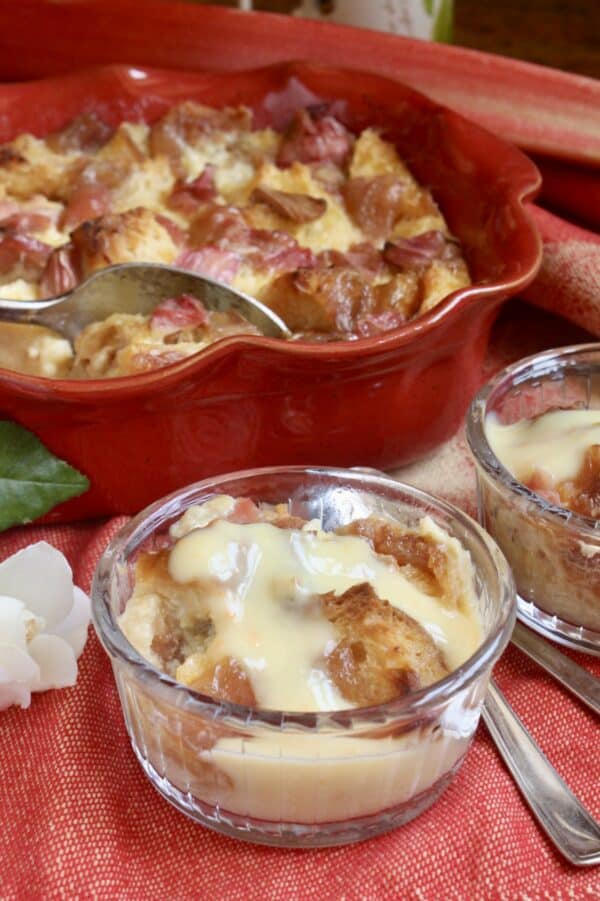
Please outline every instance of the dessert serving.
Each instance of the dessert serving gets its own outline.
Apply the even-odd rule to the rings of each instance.
[[[355,135],[335,116],[335,103],[312,104],[297,110],[285,128],[256,128],[250,108],[243,106],[218,109],[188,100],[177,104],[151,124],[126,121],[113,128],[94,112],[84,113],[42,139],[24,133],[0,147],[0,293],[4,298],[37,299],[63,294],[106,265],[138,261],[170,264],[215,278],[260,299],[283,318],[296,337],[314,340],[352,339],[382,334],[435,307],[452,292],[471,283],[459,245],[428,189],[417,182],[391,142],[382,138],[378,128],[366,128]],[[145,317],[118,314],[85,329],[75,343],[74,352],[54,373],[50,362],[65,342],[46,334],[43,349],[37,341],[26,371],[75,377],[127,375],[181,359],[216,340],[244,329],[236,320],[231,330],[207,327],[199,308],[191,309],[185,298],[170,298],[159,316]]]
[[[503,550],[512,567],[520,596],[519,612],[529,625],[560,641],[597,654],[600,650],[600,352],[598,345],[583,345],[547,352],[520,362],[501,373],[475,398],[468,419],[468,438],[477,463],[480,509],[483,522]]]
[[[535,417],[504,425],[492,414],[486,419],[486,435],[491,448],[501,462],[519,482],[554,505],[595,520],[600,520],[600,409],[558,409],[546,412]]]
[[[276,265],[294,255],[269,257],[269,270],[252,274],[251,247],[234,278],[255,276],[256,294],[297,271],[305,273],[287,297],[301,296],[315,316],[293,328],[311,339],[278,340],[241,331],[212,343],[201,322],[159,332],[144,320],[131,329],[95,329],[80,360],[84,377],[73,378],[73,355],[64,339],[50,354],[47,333],[35,332],[38,343],[30,348],[15,339],[27,327],[13,325],[1,351],[13,356],[0,371],[0,414],[32,431],[51,452],[88,476],[90,490],[53,511],[52,518],[64,520],[138,511],[157,497],[209,475],[246,466],[311,462],[391,468],[417,459],[454,433],[478,384],[490,328],[501,302],[530,282],[540,263],[540,242],[526,208],[540,181],[534,165],[513,147],[394,80],[295,62],[250,72],[206,73],[108,66],[24,85],[5,85],[0,92],[0,141],[24,157],[83,113],[96,114],[112,131],[97,153],[114,148],[117,132],[126,146],[140,138],[143,171],[164,167],[166,202],[178,180],[188,185],[212,164],[215,195],[208,208],[232,206],[261,217],[241,230],[246,239],[277,232],[282,246],[299,249],[318,265],[278,272]],[[190,173],[175,174],[169,154],[151,155],[148,134],[156,122],[166,126],[189,103],[215,111],[251,109],[254,129],[234,118],[242,149],[260,133],[281,144],[292,123],[309,115],[318,133],[333,117],[343,128],[332,127],[352,149],[341,167],[346,174],[359,148],[370,140],[385,155],[391,146],[411,175],[398,202],[415,201],[415,215],[398,217],[405,230],[361,242],[356,233],[362,230],[336,187],[316,178],[340,168],[299,161],[277,163],[246,154],[246,163],[227,169],[235,144],[226,142],[210,165],[175,139]],[[127,210],[99,212],[95,223],[107,216],[141,227],[128,243],[123,233],[76,226],[56,239],[65,251],[77,229],[83,229],[84,267],[101,266],[103,256],[140,247],[148,220],[159,223],[152,230],[175,255],[173,236],[164,237],[161,215],[188,237],[195,218],[164,205],[160,212],[145,187]],[[382,280],[407,287],[445,269],[457,275],[466,260],[470,282],[417,316],[393,294],[394,322],[400,310],[408,317],[402,324],[363,336],[358,321],[379,327],[390,319],[372,299]],[[329,203],[328,210],[312,222],[296,223],[282,217],[259,195],[226,199],[220,169],[235,181],[269,172],[287,180],[293,172],[309,170],[313,185],[269,184],[273,191],[306,195]],[[398,266],[401,243],[428,232],[439,233],[419,255],[442,257],[409,272]],[[107,173],[94,154],[75,149],[69,153],[89,165],[94,176]],[[341,282],[351,302],[346,311],[324,301]],[[318,227],[336,212],[346,231],[333,228],[317,242]],[[377,253],[355,257],[356,242],[373,244]],[[240,245],[218,248],[221,263],[227,250],[237,266]],[[122,184],[133,186],[138,169],[130,162]],[[106,186],[111,202],[124,201],[118,184]],[[323,277],[328,284],[314,305],[311,292]],[[133,375],[104,378],[142,363]],[[22,278],[37,294],[38,276]],[[94,255],[88,247],[94,236],[102,241]],[[300,236],[309,232],[316,243],[305,246]],[[363,157],[361,180],[370,176]],[[352,293],[367,278],[368,290]],[[164,353],[171,365],[156,366]],[[50,201],[65,209],[67,198]],[[127,467],[115,466],[114,459],[127,460]],[[370,274],[374,257],[381,270]],[[36,241],[52,243],[38,231]],[[345,266],[351,246],[354,263]],[[402,165],[394,162],[403,185]],[[6,164],[17,172],[22,162]],[[336,318],[333,332],[323,330]]]
[[[133,747],[151,781],[169,800],[204,824],[243,838],[270,843],[313,846],[357,840],[403,823],[434,802],[459,766],[475,731],[491,665],[508,638],[513,612],[512,585],[506,564],[482,531],[463,514],[390,479],[342,470],[281,469],[240,473],[196,485],[144,512],[114,540],[98,566],[93,590],[95,625],[113,663]]]
[[[471,656],[482,639],[473,597],[473,575],[470,560],[461,545],[424,516],[415,529],[370,516],[327,533],[318,520],[306,521],[290,514],[287,504],[257,506],[248,498],[219,497],[190,509],[170,529],[174,547],[140,555],[136,563],[134,591],[118,623],[134,648],[154,666],[202,694],[260,709],[305,711],[345,709],[389,702],[441,679]]]

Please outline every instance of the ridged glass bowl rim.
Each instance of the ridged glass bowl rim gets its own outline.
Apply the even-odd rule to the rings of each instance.
[[[249,469],[212,477],[178,490],[148,506],[119,531],[111,541],[98,562],[92,585],[92,618],[98,637],[110,657],[127,664],[150,686],[165,685],[186,703],[185,711],[233,722],[239,727],[259,725],[274,728],[288,727],[320,732],[375,725],[389,719],[408,720],[423,718],[430,708],[442,706],[458,692],[471,684],[496,662],[509,640],[516,614],[516,594],[511,571],[503,555],[493,540],[471,517],[452,505],[416,488],[384,475],[366,474],[352,470],[326,467],[282,466]],[[186,509],[199,494],[208,492],[223,493],[229,483],[268,474],[297,475],[343,480],[344,486],[358,490],[390,489],[398,494],[398,500],[410,498],[430,512],[443,514],[459,522],[462,528],[482,546],[496,572],[499,615],[496,627],[471,657],[442,680],[400,699],[380,705],[335,711],[301,712],[256,709],[214,699],[190,689],[155,668],[132,647],[116,622],[110,606],[110,588],[113,567],[117,560],[123,560],[161,525]]]
[[[471,402],[466,419],[466,433],[469,446],[477,463],[496,485],[530,503],[538,516],[556,526],[560,526],[600,540],[600,522],[552,504],[515,479],[494,453],[487,439],[485,428],[485,422],[491,406],[499,394],[537,378],[577,369],[580,373],[587,363],[591,373],[600,375],[600,343],[593,342],[552,349],[526,357],[505,368],[483,386]]]

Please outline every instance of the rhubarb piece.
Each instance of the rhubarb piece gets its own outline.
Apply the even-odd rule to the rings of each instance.
[[[313,266],[315,259],[313,254],[309,249],[301,247],[295,239],[286,232],[257,229],[250,229],[245,247],[240,246],[240,252],[245,251],[248,260],[256,270],[267,270],[271,272],[284,272]]]
[[[0,216],[0,228],[12,234],[26,234],[37,231],[43,231],[50,226],[52,221],[50,217],[44,214],[33,211],[20,210],[4,217]]]
[[[76,151],[91,153],[95,152],[109,140],[113,133],[113,128],[93,112],[88,112],[81,114],[73,119],[63,128],[46,136],[45,140],[47,145],[56,153],[65,153]]]
[[[183,248],[186,243],[187,236],[185,232],[168,216],[160,214],[156,214],[156,220],[163,226],[170,236],[173,242],[176,247]]]
[[[589,447],[585,454],[583,463],[579,472],[573,482],[569,492],[566,485],[561,493],[563,502],[567,504],[571,510],[581,515],[600,520],[600,445],[596,444]]]
[[[460,606],[462,594],[462,578],[459,559],[446,547],[441,546],[435,530],[430,533],[410,531],[389,523],[370,517],[362,520],[357,520],[337,530],[338,534],[358,535],[368,539],[377,553],[393,557],[400,567],[410,567],[410,578],[419,577],[419,581],[426,587],[429,592],[443,598],[449,607]]]
[[[420,277],[414,272],[406,272],[395,276],[388,281],[375,286],[373,290],[375,301],[374,313],[378,315],[388,312],[393,312],[407,320],[417,313],[422,299],[422,287]]]
[[[382,238],[388,236],[395,223],[405,212],[405,186],[395,175],[379,175],[371,177],[357,177],[349,180],[344,187],[343,194],[349,214],[359,227],[369,236],[375,238]]]
[[[28,235],[16,234],[6,234],[0,241],[0,276],[4,282],[12,281],[18,278],[22,278],[28,281],[34,281],[38,279],[43,271],[47,260],[52,251],[50,246]]]
[[[593,519],[600,519],[600,445],[596,444],[591,446],[586,450],[581,467],[575,478],[558,482],[553,477],[547,470],[536,467],[524,483],[529,489],[555,505],[565,507],[574,512]]]
[[[215,168],[208,164],[199,176],[190,181],[179,181],[175,186],[167,202],[169,207],[187,216],[191,216],[198,211],[199,205],[214,200],[216,193],[214,178]]]
[[[20,205],[15,201],[4,198],[5,199],[0,200],[0,225],[4,225],[5,221],[14,215],[18,213],[21,209]]]
[[[110,193],[107,187],[100,183],[86,184],[82,183],[71,195],[60,219],[59,224],[61,228],[70,231],[77,227],[83,222],[97,218],[107,213],[110,207]]]
[[[556,481],[550,473],[543,469],[535,467],[530,477],[524,483],[529,489],[542,497],[550,503],[560,506],[561,502],[561,497],[556,485]]]
[[[175,260],[175,265],[226,283],[230,283],[237,273],[241,264],[241,258],[235,252],[210,245],[201,248],[184,250]]]
[[[227,519],[232,522],[240,524],[245,524],[259,521],[259,509],[251,499],[246,497],[236,498],[233,508],[227,515]]]
[[[316,262],[317,266],[326,268],[339,267],[355,268],[374,275],[379,273],[383,269],[384,261],[381,252],[371,244],[364,242],[351,246],[347,251],[329,250],[322,251],[318,256]]]
[[[355,270],[344,268],[324,269],[303,269],[280,276],[269,287],[263,299],[275,313],[282,317],[292,331],[305,332],[323,332],[347,334],[352,332],[355,318],[358,314],[369,310],[373,302],[373,296],[370,281]]]
[[[244,241],[248,232],[248,226],[240,209],[233,206],[227,206],[214,203],[206,207],[192,222],[189,231],[189,243],[193,248],[207,244],[215,244],[226,248],[233,247]]]
[[[351,136],[344,126],[335,118],[328,115],[314,117],[305,109],[297,111],[282,141],[277,159],[278,166],[289,166],[295,161],[307,163],[331,161],[340,164],[345,163],[351,148]]]
[[[383,254],[385,261],[401,269],[409,269],[427,266],[434,260],[456,254],[455,245],[447,240],[446,236],[438,230],[431,230],[410,238],[395,239],[386,243]]]
[[[302,194],[285,192],[265,187],[259,187],[254,190],[251,201],[265,203],[279,215],[296,223],[312,222],[321,217],[327,209],[327,203],[325,199]]]
[[[244,218],[242,211],[237,207],[212,204],[194,219],[189,230],[189,242],[192,248],[201,248],[206,245],[228,251],[259,270],[283,271],[314,265],[314,257],[309,249],[301,248],[293,236],[283,231],[250,228]]]
[[[249,675],[244,665],[237,660],[228,656],[222,658],[215,663],[205,662],[205,654],[192,655],[177,671],[176,678],[197,692],[219,699],[228,701],[248,707],[257,707],[257,702]]]
[[[170,335],[185,328],[205,327],[209,320],[208,312],[202,301],[191,295],[185,293],[176,297],[168,298],[163,301],[155,308],[150,319],[150,328]]]
[[[386,333],[401,326],[406,322],[406,318],[400,311],[392,310],[385,310],[382,312],[374,313],[370,313],[357,319],[355,323],[354,330],[358,337],[371,337]]]
[[[64,294],[73,289],[80,281],[76,249],[69,243],[53,250],[48,258],[40,283],[40,290],[42,297],[50,297]]]

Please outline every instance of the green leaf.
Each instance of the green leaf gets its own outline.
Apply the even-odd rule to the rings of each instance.
[[[434,0],[423,0],[423,6],[425,10],[425,11],[429,16],[433,16],[434,6]]]
[[[0,532],[14,525],[26,523],[44,514],[61,502],[84,493],[89,487],[89,480],[75,469],[49,452],[34,434],[11,421],[0,421]]]
[[[451,42],[453,33],[453,0],[441,0],[434,24],[433,29],[432,37],[434,41],[443,42]]]

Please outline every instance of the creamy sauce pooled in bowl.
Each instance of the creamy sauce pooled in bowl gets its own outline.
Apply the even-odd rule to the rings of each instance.
[[[592,518],[600,518],[600,409],[556,409],[531,419],[526,419],[507,425],[502,425],[494,414],[487,417],[485,428],[487,439],[496,456],[518,481],[553,503]]]

